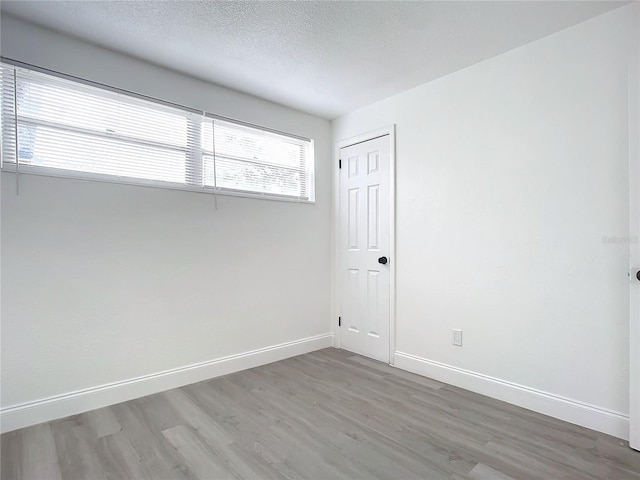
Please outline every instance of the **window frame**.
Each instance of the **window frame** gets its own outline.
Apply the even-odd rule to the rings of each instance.
[[[6,58],[0,56],[0,63],[10,68],[20,68],[54,77],[54,81],[59,79],[119,94],[125,97],[127,102],[134,105],[148,103],[161,107],[168,107],[179,110],[185,114],[186,128],[200,130],[202,123],[193,121],[189,114],[196,114],[211,122],[219,120],[241,127],[253,129],[286,137],[298,141],[309,142],[310,158],[306,159],[307,191],[307,198],[298,196],[204,185],[204,162],[205,150],[202,144],[193,148],[140,139],[123,135],[95,132],[61,124],[31,118],[27,115],[15,115],[16,122],[15,129],[17,142],[19,125],[31,125],[68,131],[84,135],[142,145],[174,151],[184,152],[185,169],[199,169],[198,178],[201,184],[196,184],[193,178],[185,177],[184,183],[100,173],[19,162],[18,145],[16,147],[15,161],[3,161],[1,167],[3,172],[90,181],[173,190],[237,197],[310,204],[315,204],[315,143],[312,139],[241,121],[140,94]],[[296,167],[282,167],[288,170],[296,170]]]

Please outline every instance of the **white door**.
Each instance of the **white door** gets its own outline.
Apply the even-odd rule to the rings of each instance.
[[[629,239],[630,253],[630,267],[629,271],[630,285],[630,411],[629,418],[630,430],[629,441],[632,448],[640,451],[640,73],[638,69],[638,59],[630,61],[629,76],[629,188],[630,235]]]
[[[383,136],[340,149],[340,164],[339,211],[340,219],[339,248],[339,288],[341,324],[340,329],[340,343],[342,348],[388,363],[390,359],[390,263],[396,259],[390,258],[390,158],[390,135]]]

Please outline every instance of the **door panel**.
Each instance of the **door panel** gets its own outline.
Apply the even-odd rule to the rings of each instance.
[[[390,239],[390,174],[389,135],[343,148],[340,152],[343,166],[340,172],[340,198],[339,271],[340,313],[342,318],[341,348],[389,363],[390,278],[389,264],[384,265],[378,262],[379,257],[389,257]]]

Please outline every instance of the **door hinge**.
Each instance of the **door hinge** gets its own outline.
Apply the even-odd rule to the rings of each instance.
[[[338,322],[338,326],[341,327],[341,318],[339,315]]]
[[[343,168],[341,167],[342,163],[341,164],[341,159],[339,159],[339,169]]]

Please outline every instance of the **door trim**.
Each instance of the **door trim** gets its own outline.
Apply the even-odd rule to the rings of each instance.
[[[640,287],[635,277],[636,273],[640,267],[640,247],[637,243],[640,232],[639,218],[640,214],[640,186],[639,182],[640,174],[640,58],[630,58],[628,72],[628,111],[629,145],[629,270],[629,363],[629,441],[630,447],[640,451],[640,308],[638,296]]]
[[[388,135],[389,139],[389,160],[390,164],[389,175],[389,232],[390,236],[389,251],[390,260],[389,265],[390,274],[389,281],[389,364],[394,366],[396,346],[395,318],[396,298],[396,256],[395,233],[395,180],[396,176],[395,139],[395,124],[387,126],[336,142],[334,150],[333,175],[333,225],[334,233],[332,245],[332,308],[331,331],[334,336],[334,347],[341,348],[341,330],[338,326],[338,318],[340,314],[340,298],[338,273],[339,269],[339,259],[338,250],[340,230],[339,190],[340,186],[339,168],[340,150],[346,147]]]

